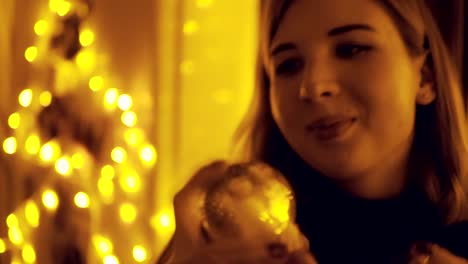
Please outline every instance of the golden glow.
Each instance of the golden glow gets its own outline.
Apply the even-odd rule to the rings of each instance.
[[[263,210],[259,210],[259,220],[270,223],[274,228],[274,232],[277,234],[281,234],[288,225],[290,216],[291,197],[292,196],[288,188],[282,184],[275,184],[270,187],[265,194],[268,198],[268,207]]]
[[[34,26],[34,31],[36,34],[36,35],[40,36],[46,33],[48,28],[48,23],[44,20],[40,20],[36,22]]]
[[[134,222],[136,218],[137,214],[137,210],[135,206],[129,203],[125,203],[120,206],[120,211],[119,209],[120,216],[123,222],[129,224]]]
[[[0,238],[0,254],[4,253],[5,251],[6,253],[6,245],[4,240]]]
[[[124,173],[125,174],[120,177],[119,181],[121,188],[126,192],[132,193],[137,192],[140,190],[141,183],[140,176],[134,171],[129,169],[124,172]]]
[[[67,1],[63,0],[59,1],[57,6],[56,11],[59,16],[64,16],[68,14],[71,8],[71,4]]]
[[[89,88],[93,91],[95,92],[100,90],[102,89],[104,84],[104,80],[103,77],[99,76],[95,76],[91,78],[89,82]]]
[[[140,262],[140,263],[145,261],[147,258],[147,252],[145,248],[142,246],[138,245],[133,247],[133,257],[135,261]]]
[[[183,61],[180,66],[181,71],[184,75],[188,75],[193,74],[195,70],[195,66],[193,62],[194,61],[187,60],[185,61]]]
[[[118,101],[118,106],[122,111],[126,111],[130,109],[133,105],[133,100],[131,96],[127,94],[123,94],[119,96]]]
[[[57,208],[59,204],[59,200],[57,195],[55,191],[49,189],[49,190],[44,191],[42,195],[42,202],[45,207],[49,210],[51,211],[55,211]]]
[[[38,54],[38,50],[37,47],[33,46],[31,46],[26,49],[24,54],[25,58],[28,62],[32,62],[36,59]]]
[[[56,12],[58,8],[58,7],[63,0],[49,0],[49,9],[54,12]]]
[[[157,154],[155,149],[152,145],[148,144],[141,148],[139,153],[140,157],[140,158],[144,164],[151,166],[156,162],[157,158]]]
[[[5,139],[3,143],[3,149],[5,152],[6,153],[11,155],[12,154],[16,153],[17,147],[17,143],[16,138],[12,137],[8,137],[10,138]]]
[[[24,107],[29,107],[32,101],[33,93],[31,89],[24,89],[19,95],[18,100],[20,105]]]
[[[101,194],[106,200],[107,202],[111,202],[113,198],[114,189],[114,185],[113,180],[105,177],[100,177],[97,184],[98,185],[98,189]]]
[[[112,150],[111,155],[111,157],[113,161],[120,164],[126,161],[127,155],[126,150],[121,147],[116,147]]]
[[[86,47],[90,45],[94,42],[95,37],[94,33],[90,30],[88,29],[84,29],[80,34],[79,38],[80,44],[84,47]]]
[[[106,165],[101,168],[101,176],[104,178],[109,179],[113,179],[115,175],[115,171],[113,167],[110,165]]]
[[[117,257],[113,255],[108,255],[103,258],[103,263],[106,264],[119,264],[119,261]]]
[[[173,230],[175,227],[175,223],[173,213],[173,211],[167,210],[163,210],[156,215],[151,218],[151,224],[155,229],[162,230]]]
[[[56,159],[60,156],[61,152],[61,149],[59,145],[55,140],[51,140],[42,146],[40,150],[40,154],[39,154],[42,161],[49,162],[50,162]]]
[[[39,102],[41,106],[46,107],[50,105],[52,101],[52,94],[48,91],[42,91],[39,97]]]
[[[124,125],[128,127],[133,127],[136,125],[137,121],[137,115],[132,111],[124,111],[121,116],[121,120]]]
[[[75,59],[78,66],[83,72],[91,72],[95,66],[96,64],[96,58],[95,54],[88,50],[82,50],[77,54],[76,59]]]
[[[21,118],[19,113],[18,112],[14,112],[16,113],[11,114],[8,119],[8,123],[9,127],[13,129],[17,129],[20,125]]]
[[[198,8],[206,8],[211,6],[213,1],[214,0],[197,0],[197,2],[196,3]]]
[[[28,223],[33,227],[37,227],[39,226],[40,218],[40,212],[35,202],[31,200],[28,200],[25,206],[25,216]]]
[[[113,249],[113,245],[111,241],[107,238],[103,236],[99,235],[93,235],[92,240],[95,247],[99,254],[100,253],[102,255],[106,255],[112,253]]]
[[[169,216],[170,215],[165,214],[161,214],[159,218],[159,222],[162,227],[169,227],[171,224],[171,220]]]
[[[36,253],[33,247],[32,246],[28,244],[29,245],[25,245],[22,250],[22,254],[23,260],[27,263],[34,263],[36,260]]]
[[[18,226],[18,220],[15,214],[12,214],[8,215],[8,216],[6,220],[7,226],[7,227],[11,228],[15,226]]]
[[[21,231],[18,226],[13,226],[11,227],[10,227],[8,232],[8,236],[10,240],[13,244],[18,246],[23,243],[23,236]]]
[[[118,90],[115,88],[110,88],[105,92],[104,99],[104,105],[105,109],[110,110],[112,110],[116,108],[117,100],[119,96]]]
[[[192,20],[185,22],[183,26],[183,30],[184,34],[188,35],[196,33],[199,29],[199,26],[197,22],[198,21]]]
[[[58,159],[55,164],[55,169],[57,172],[58,173],[63,176],[69,176],[72,172],[72,168],[71,163],[69,158],[65,156]]]
[[[132,128],[125,131],[124,136],[124,138],[127,144],[128,144],[131,146],[136,146],[140,144],[143,141],[144,133],[141,129],[137,128]]]
[[[90,203],[90,199],[89,197],[86,193],[82,192],[78,192],[74,197],[74,201],[76,206],[80,208],[89,208]]]
[[[25,149],[28,154],[34,155],[38,153],[40,149],[40,139],[38,135],[34,134],[32,134],[26,139],[25,144]]]
[[[85,162],[83,154],[79,153],[76,153],[72,155],[71,164],[72,162],[72,167],[76,169],[80,169],[84,167],[84,164]]]
[[[217,89],[213,94],[212,96],[215,103],[222,105],[225,105],[231,102],[233,98],[233,95],[231,90],[227,89]]]

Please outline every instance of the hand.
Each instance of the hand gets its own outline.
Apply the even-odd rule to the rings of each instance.
[[[176,230],[173,239],[172,250],[172,258],[166,263],[186,264],[209,263],[276,263],[281,264],[286,263],[289,257],[286,246],[273,247],[266,245],[247,245],[236,240],[223,240],[210,243],[201,225],[203,218],[203,208],[206,191],[209,189],[223,177],[229,165],[223,161],[218,161],[205,166],[196,173],[179,193],[177,193],[174,199],[174,207],[176,222]],[[297,254],[297,261],[292,263],[302,264],[315,263],[313,262],[305,262],[301,259],[305,254]],[[305,238],[303,248],[308,248]]]
[[[468,260],[457,256],[451,253],[450,251],[435,244],[425,243],[419,243],[414,245],[411,249],[410,254],[410,260],[409,264],[468,264]]]
[[[288,259],[289,260],[285,263],[288,264],[318,264],[318,263],[314,256],[307,250],[303,250],[301,251],[297,251],[292,253]]]

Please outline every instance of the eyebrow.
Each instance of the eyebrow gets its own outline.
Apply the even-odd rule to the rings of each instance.
[[[328,36],[332,37],[337,35],[347,33],[354,30],[363,30],[372,32],[376,32],[376,30],[372,27],[366,24],[352,24],[348,25],[339,27],[333,29],[328,32]]]
[[[348,25],[337,27],[329,31],[327,35],[330,37],[336,36],[342,34],[343,34],[356,30],[363,30],[372,32],[376,32],[376,30],[372,27],[366,24],[352,24]],[[281,52],[289,50],[296,49],[297,47],[295,44],[291,43],[283,43],[274,48],[271,52],[271,56],[273,56]]]

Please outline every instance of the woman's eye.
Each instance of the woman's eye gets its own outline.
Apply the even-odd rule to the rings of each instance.
[[[337,46],[336,51],[336,55],[341,58],[352,58],[357,55],[369,51],[373,48],[369,46],[350,44],[344,44],[346,45],[341,45]]]
[[[302,70],[304,64],[302,60],[297,58],[293,59],[288,59],[284,61],[277,66],[274,72],[278,75],[292,75],[297,73]]]

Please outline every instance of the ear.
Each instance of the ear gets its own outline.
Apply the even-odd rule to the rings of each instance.
[[[436,97],[435,83],[435,79],[431,54],[428,52],[426,52],[423,57],[424,64],[420,67],[421,75],[421,79],[417,93],[416,98],[416,103],[420,105],[428,105],[435,101]]]

